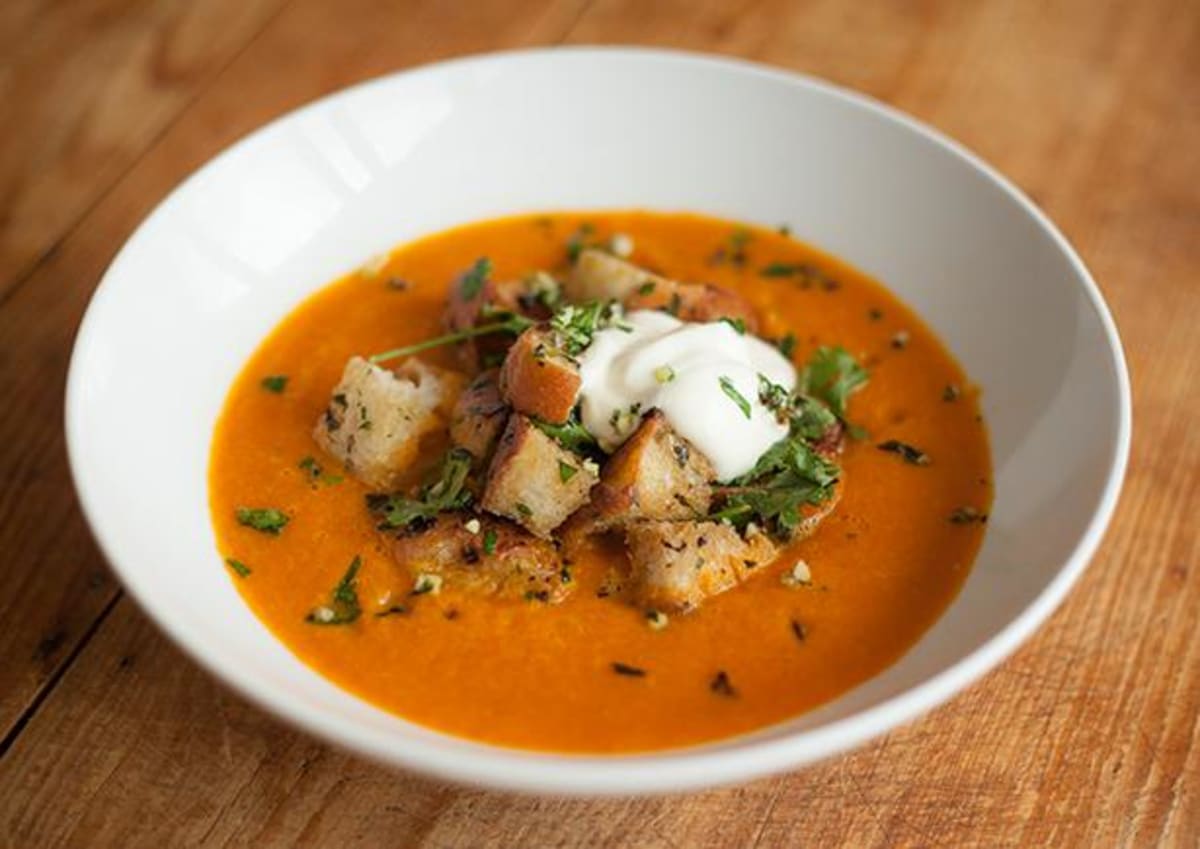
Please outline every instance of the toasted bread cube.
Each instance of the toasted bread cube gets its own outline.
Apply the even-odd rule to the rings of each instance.
[[[406,569],[405,581],[426,574],[440,575],[448,587],[491,597],[557,602],[565,598],[574,584],[563,581],[563,563],[554,545],[507,521],[483,514],[442,513],[432,523],[419,528],[401,531],[390,543],[395,562]]]
[[[633,602],[646,610],[680,613],[695,609],[706,599],[732,588],[769,563],[777,553],[777,546],[763,532],[744,538],[729,524],[714,522],[677,521],[649,521],[630,524],[624,532],[631,566],[631,594]]]
[[[347,364],[330,402],[314,430],[314,438],[325,451],[342,461],[348,472],[375,489],[388,490],[397,487],[418,456],[422,437],[445,427],[466,379],[461,374],[409,359],[393,371],[372,364],[360,357],[354,357]]]
[[[450,436],[453,444],[464,448],[472,454],[475,466],[487,465],[509,414],[509,408],[500,395],[497,370],[489,370],[478,375],[460,396],[452,412],[450,423]]]
[[[566,285],[566,294],[572,301],[603,300],[619,300],[628,310],[647,309],[665,310],[685,321],[706,322],[727,318],[744,321],[747,331],[756,332],[760,324],[756,309],[741,295],[713,284],[701,283],[681,283],[649,272],[631,263],[596,249],[589,249],[581,253]]]
[[[604,465],[599,483],[592,492],[591,500],[595,517],[603,527],[621,526],[635,520],[691,519],[707,515],[712,499],[711,482],[716,474],[707,459],[685,439],[675,433],[660,410],[652,410],[643,420],[634,433]]]
[[[606,252],[596,249],[586,249],[581,252],[565,285],[565,294],[570,301],[580,303],[591,301],[624,301],[637,293],[639,289],[669,289],[677,284]]]
[[[755,333],[759,327],[759,317],[756,309],[741,295],[713,284],[703,283],[676,283],[667,280],[668,285],[639,289],[623,301],[629,311],[640,309],[656,309],[665,310],[684,321],[695,322],[710,322],[722,319],[741,320],[748,332]]]
[[[505,400],[517,411],[549,423],[560,424],[566,422],[577,401],[581,380],[578,364],[556,348],[553,331],[542,325],[525,330],[509,350],[500,373],[500,388]]]
[[[588,499],[588,494],[598,477],[594,466],[568,451],[539,429],[525,416],[513,413],[501,438],[490,467],[482,502],[485,510],[511,519],[538,536],[546,537]]]

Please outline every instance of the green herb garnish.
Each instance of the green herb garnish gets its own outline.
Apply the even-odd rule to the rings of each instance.
[[[263,378],[260,382],[261,387],[265,390],[276,394],[280,394],[284,392],[289,379],[286,375],[271,375]]]
[[[718,491],[724,496],[722,507],[710,516],[717,520],[726,520],[741,529],[755,518],[778,536],[789,538],[801,522],[800,509],[805,505],[819,505],[829,498],[841,472],[838,466],[815,451],[804,438],[790,435],[775,444],[761,457],[752,470]]]
[[[987,523],[987,515],[976,508],[969,506],[963,506],[955,509],[949,517],[949,521],[955,524],[969,524],[974,522]]]
[[[459,290],[463,298],[467,300],[473,300],[481,294],[485,284],[492,271],[491,261],[486,257],[481,257],[475,261],[474,265],[460,277]]]
[[[380,529],[393,529],[404,528],[433,520],[440,512],[464,509],[471,503],[472,494],[466,487],[466,479],[471,467],[472,455],[463,448],[452,448],[445,456],[437,477],[422,487],[414,497],[409,498],[398,494],[388,495],[371,495],[367,497],[368,508],[381,517]]]
[[[350,564],[345,574],[332,591],[329,603],[315,609],[308,614],[305,621],[311,624],[322,625],[340,625],[352,623],[360,617],[361,611],[357,591],[357,574],[361,566],[361,558],[356,555]]]
[[[647,281],[640,285],[637,290],[638,294],[642,296],[647,296],[651,294],[655,291],[656,285],[655,281]]]
[[[245,563],[233,558],[226,558],[225,561],[229,568],[241,578],[245,578],[249,576],[252,570]]]
[[[242,525],[273,536],[278,536],[282,530],[290,521],[290,517],[281,511],[273,508],[254,508],[238,507],[235,513],[236,520]]]
[[[737,389],[730,378],[726,376],[719,376],[719,385],[726,396],[732,399],[747,419],[751,419],[751,407],[750,403]]]
[[[790,361],[793,356],[797,342],[795,333],[789,332],[777,342],[777,346],[781,354]]]
[[[869,375],[867,371],[859,365],[853,356],[842,347],[821,346],[812,356],[798,378],[798,386],[801,393],[820,399],[841,419],[845,422],[848,398],[867,384]]]
[[[441,346],[455,343],[478,337],[500,333],[507,333],[515,336],[537,323],[531,319],[521,315],[505,311],[487,312],[483,313],[498,320],[446,334],[417,343],[373,355],[368,358],[369,362],[376,364]]]
[[[611,665],[612,671],[619,675],[630,677],[644,677],[648,674],[645,669],[620,662],[613,662]]]
[[[593,435],[582,425],[577,412],[573,411],[571,415],[566,422],[559,424],[548,423],[535,418],[531,420],[537,428],[560,444],[564,448],[576,454],[585,455],[593,454],[597,449],[597,442]]]
[[[483,534],[482,548],[485,555],[490,555],[495,553],[497,546],[497,532],[492,528],[488,528]]]
[[[746,324],[743,318],[727,317],[723,317],[719,319],[719,321],[728,325],[739,335],[745,335],[746,331]]]
[[[558,463],[560,481],[564,483],[569,481],[578,473],[579,469],[567,463],[560,460]]]

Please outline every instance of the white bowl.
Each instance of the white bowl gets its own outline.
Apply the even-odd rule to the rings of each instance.
[[[96,291],[76,341],[67,390],[66,423],[71,464],[84,510],[106,555],[128,590],[163,630],[206,668],[265,708],[319,736],[385,762],[471,783],[552,793],[635,793],[695,788],[790,769],[858,744],[941,703],[1001,661],[1053,611],[1094,552],[1115,504],[1126,464],[1131,425],[1127,372],[1113,320],[1081,261],[1050,222],[1005,180],[959,146],[885,106],[813,80],[736,61],[644,50],[577,49],[480,56],[389,76],[328,97],[270,124],[221,154],[167,197],[124,246]],[[221,565],[207,507],[206,467],[214,422],[234,375],[267,332],[308,293],[398,242],[459,223],[519,211],[610,207],[700,211],[772,225],[787,221],[796,234],[880,278],[927,319],[982,387],[994,454],[996,497],[983,550],[961,594],[934,628],[892,668],[817,711],[744,737],[688,749],[633,756],[566,756],[520,752],[448,737],[383,712],[328,683],[299,661],[249,612]]]

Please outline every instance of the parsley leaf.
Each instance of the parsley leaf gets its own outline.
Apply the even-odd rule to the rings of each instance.
[[[577,411],[573,411],[567,421],[561,424],[548,423],[535,418],[530,419],[536,427],[557,442],[564,448],[573,453],[581,455],[591,455],[595,453],[598,447],[595,437],[582,425]]]
[[[361,557],[356,555],[342,578],[332,591],[328,604],[314,609],[306,617],[305,621],[311,624],[322,625],[339,625],[352,623],[360,617],[361,611],[357,591],[357,574],[361,566]]]
[[[802,438],[790,436],[779,441],[760,458],[753,469],[725,488],[725,500],[720,509],[712,515],[713,519],[730,521],[735,527],[744,528],[753,518],[762,522],[770,532],[785,539],[790,538],[801,522],[801,507],[820,504],[829,498],[840,473],[838,465],[819,454]]]
[[[726,376],[719,376],[719,384],[724,394],[734,401],[747,419],[751,419],[751,407],[750,403],[737,389],[730,378]]]
[[[398,494],[386,495],[371,494],[367,498],[368,508],[381,517],[380,529],[400,529],[431,521],[441,512],[462,509],[470,505],[473,497],[466,485],[466,479],[471,467],[472,455],[463,448],[452,448],[445,456],[437,478],[420,489],[415,497],[410,498]]]
[[[579,469],[567,463],[560,460],[558,466],[560,481],[564,483],[568,482],[578,473]]]
[[[841,420],[846,421],[847,402],[850,396],[868,383],[868,372],[860,366],[852,355],[841,347],[822,346],[815,352],[799,376],[798,387],[802,393],[822,400]]]
[[[469,270],[462,275],[459,283],[461,296],[467,300],[472,300],[480,294],[492,270],[491,261],[486,257],[480,257]]]
[[[579,305],[564,304],[552,317],[549,322],[551,328],[555,331],[557,344],[567,356],[574,356],[589,346],[598,330],[614,327],[630,328],[621,321],[622,315],[620,306],[615,302],[592,301]]]
[[[226,558],[226,563],[230,569],[234,572],[241,578],[246,578],[253,572],[245,563],[233,558]]]
[[[286,375],[271,375],[263,378],[260,382],[261,387],[265,390],[275,394],[283,394],[289,379]]]
[[[290,521],[290,517],[281,511],[273,508],[254,508],[238,507],[235,513],[236,520],[242,525],[273,536],[278,536],[282,530]]]
[[[498,538],[497,532],[492,528],[488,528],[484,533],[482,544],[484,554],[489,555],[493,554],[496,550]]]

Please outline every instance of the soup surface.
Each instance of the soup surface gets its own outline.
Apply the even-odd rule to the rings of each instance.
[[[946,349],[916,315],[879,284],[843,263],[778,232],[690,214],[606,212],[511,217],[464,226],[400,247],[386,259],[323,288],[299,306],[262,343],[232,387],[215,432],[210,466],[210,501],[218,544],[238,589],[257,616],[304,662],[340,686],[406,719],[456,735],[506,746],[563,752],[627,752],[695,744],[761,728],[820,705],[889,666],[932,625],[961,587],[982,540],[992,490],[988,443],[975,392]],[[649,627],[643,611],[598,594],[611,559],[623,553],[596,542],[574,561],[575,592],[559,605],[466,596],[451,587],[411,598],[412,575],[394,561],[363,501],[368,490],[317,447],[312,433],[347,360],[437,336],[449,285],[476,257],[487,256],[498,278],[565,266],[568,242],[583,224],[596,239],[624,233],[633,241],[632,260],[670,277],[714,283],[738,291],[760,311],[764,338],[796,337],[793,360],[800,365],[820,345],[841,345],[871,372],[869,383],[850,403],[849,419],[866,433],[846,442],[842,501],[811,538],[795,544],[760,574],[661,628]],[[348,624],[326,628],[309,620],[357,557],[362,616]],[[238,523],[235,512],[245,505],[274,507],[291,517],[283,531],[270,535]],[[928,464],[878,447],[889,442],[920,448]],[[781,581],[800,559],[809,566],[811,583]],[[454,366],[450,349],[421,354],[430,363]],[[403,599],[404,615],[382,615]],[[643,675],[619,674],[616,664],[641,670]]]

